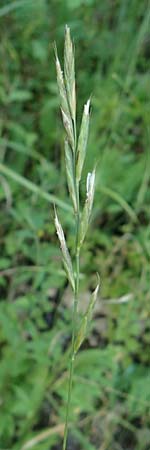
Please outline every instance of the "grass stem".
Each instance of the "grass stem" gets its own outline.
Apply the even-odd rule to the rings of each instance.
[[[75,269],[76,273],[75,284],[75,290],[73,307],[72,328],[72,343],[71,354],[70,365],[69,376],[68,395],[66,412],[65,427],[63,443],[63,450],[66,450],[67,441],[68,433],[68,424],[70,407],[71,397],[73,378],[74,369],[75,353],[75,341],[76,337],[77,319],[78,296],[79,288],[79,284],[80,262],[80,255],[78,247],[79,230],[80,220],[80,210],[79,191],[79,187],[77,183],[76,185],[77,205],[76,222],[76,226],[75,247],[75,253],[76,251],[75,258]]]

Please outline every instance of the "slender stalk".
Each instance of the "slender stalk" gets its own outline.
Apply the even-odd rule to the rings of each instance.
[[[66,450],[67,439],[68,433],[68,427],[69,411],[70,407],[71,393],[72,389],[73,371],[73,362],[74,364],[73,352],[72,354],[70,363],[69,380],[68,394],[67,405],[66,411],[65,428],[64,433],[63,446],[63,450]]]
[[[70,363],[69,378],[68,395],[66,412],[65,427],[63,443],[63,450],[66,450],[67,441],[68,433],[68,424],[70,407],[71,397],[73,378],[74,369],[75,353],[75,341],[76,337],[77,315],[78,297],[79,287],[79,283],[80,261],[80,256],[78,248],[79,225],[80,221],[79,192],[79,187],[76,183],[77,207],[78,205],[78,207],[76,215],[76,235],[75,239],[76,239],[75,247],[76,251],[75,258],[76,262],[75,266],[76,270],[75,291],[74,298],[73,310],[72,325],[72,339],[71,358]]]

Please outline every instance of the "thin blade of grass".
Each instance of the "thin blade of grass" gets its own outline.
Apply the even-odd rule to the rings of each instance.
[[[2,17],[8,14],[19,7],[23,6],[29,3],[33,2],[33,0],[18,0],[17,2],[17,0],[12,3],[7,4],[7,5],[0,8],[0,17]]]
[[[32,158],[36,160],[42,162],[40,163],[45,163],[50,166],[50,165],[49,161],[36,150],[32,148],[30,148],[25,145],[21,143],[16,142],[5,138],[0,138],[0,146],[7,147],[12,150],[19,153],[23,154],[28,155]]]
[[[133,209],[121,195],[109,188],[105,186],[100,186],[99,188],[102,193],[108,196],[117,202],[125,211],[133,222],[136,223],[138,223],[138,218],[134,210]]]
[[[55,434],[60,434],[62,436],[64,429],[64,424],[59,424],[49,429],[45,430],[25,443],[21,449],[22,450],[26,450],[32,448],[37,445],[41,442],[45,440],[51,436]]]
[[[35,184],[29,180],[13,171],[13,170],[9,168],[5,165],[1,163],[0,164],[0,172],[7,176],[16,182],[30,191],[36,194],[50,203],[54,204],[58,206],[67,211],[72,211],[72,207],[66,203],[59,199],[54,195],[50,194],[47,192],[43,190]]]

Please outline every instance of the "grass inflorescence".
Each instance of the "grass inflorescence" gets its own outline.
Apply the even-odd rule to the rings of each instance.
[[[95,169],[90,173],[87,174],[86,190],[85,204],[81,212],[80,203],[80,183],[82,179],[82,173],[87,150],[87,145],[89,128],[90,110],[90,98],[84,106],[79,135],[77,136],[76,109],[75,67],[74,54],[74,47],[71,39],[69,26],[66,26],[65,31],[64,58],[64,71],[62,71],[57,52],[56,45],[55,47],[57,82],[59,90],[60,100],[60,105],[64,127],[66,132],[65,143],[65,161],[68,189],[73,205],[75,220],[75,243],[74,245],[75,261],[73,261],[69,252],[62,226],[58,218],[56,210],[55,211],[55,225],[61,248],[63,264],[70,284],[73,292],[73,299],[72,342],[69,377],[68,396],[66,411],[66,416],[63,446],[63,450],[65,450],[67,444],[68,424],[74,365],[74,361],[77,353],[86,335],[99,288],[99,279],[95,290],[92,295],[89,305],[85,314],[81,321],[79,327],[77,327],[78,309],[79,280],[80,272],[80,253],[87,231],[91,216],[95,186]]]

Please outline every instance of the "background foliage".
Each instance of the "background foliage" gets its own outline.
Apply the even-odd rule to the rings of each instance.
[[[1,61],[0,82],[1,113],[0,120],[0,241],[1,245],[0,268],[0,349],[1,355],[0,378],[0,450],[9,449],[16,450],[32,448],[39,450],[60,449],[62,437],[65,412],[67,375],[71,325],[71,298],[61,266],[59,249],[53,222],[53,203],[58,204],[62,222],[69,238],[69,247],[73,247],[74,229],[73,219],[69,209],[64,167],[63,134],[59,110],[53,49],[53,43],[56,39],[60,57],[62,53],[65,22],[70,26],[76,47],[77,88],[79,95],[78,111],[81,115],[82,105],[92,93],[92,111],[88,155],[85,170],[90,170],[97,161],[97,183],[93,219],[82,257],[81,302],[84,308],[91,290],[95,285],[95,271],[101,274],[101,295],[96,308],[91,335],[82,348],[77,360],[72,403],[72,425],[69,438],[68,449],[107,450],[150,450],[149,416],[150,396],[149,370],[150,360],[149,346],[150,342],[149,308],[150,262],[150,102],[149,78],[150,60],[150,4],[145,0],[107,0],[103,1],[93,0],[19,0],[7,2],[0,0],[0,57]]]

